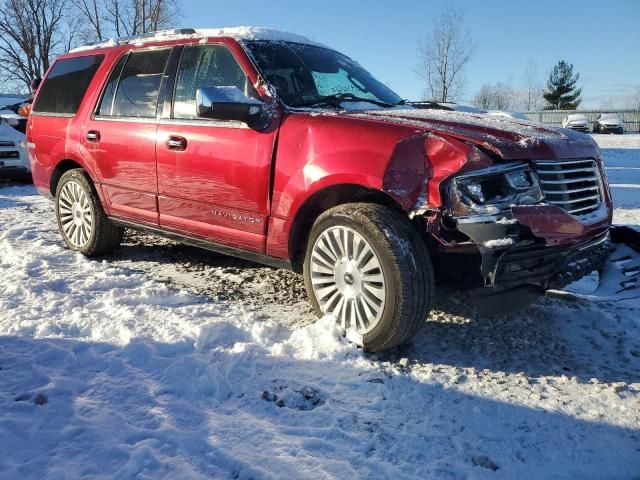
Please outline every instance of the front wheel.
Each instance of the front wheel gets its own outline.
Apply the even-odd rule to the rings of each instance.
[[[364,347],[369,351],[379,351],[391,348],[408,341],[426,320],[431,307],[434,286],[432,265],[424,242],[404,214],[376,204],[354,203],[337,206],[323,213],[315,222],[308,242],[304,264],[305,285],[312,304],[318,316],[331,315],[346,329],[352,329],[363,335]]]
[[[55,201],[55,210],[60,233],[68,247],[90,257],[108,253],[118,247],[123,237],[123,229],[112,223],[105,213],[96,191],[90,178],[83,169],[72,169],[63,174],[57,187]]]

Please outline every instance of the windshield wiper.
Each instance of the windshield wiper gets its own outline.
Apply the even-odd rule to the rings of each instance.
[[[404,104],[404,100],[396,104],[388,102],[368,98],[358,97],[349,93],[343,93],[341,94],[335,94],[322,97],[310,102],[301,103],[294,106],[297,108],[304,107],[315,107],[323,105],[328,105],[335,108],[339,108],[343,102],[366,102],[383,107],[389,108]]]

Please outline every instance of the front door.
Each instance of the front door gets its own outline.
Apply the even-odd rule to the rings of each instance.
[[[188,233],[217,243],[258,252],[265,252],[266,224],[270,206],[269,193],[271,162],[278,125],[277,118],[265,130],[255,130],[241,122],[200,119],[196,114],[196,92],[199,87],[237,86],[248,96],[259,98],[248,77],[229,48],[223,44],[190,45],[184,48],[175,77],[175,86],[171,111],[159,124],[157,138],[158,186],[159,223],[161,227]]]
[[[95,113],[85,124],[82,141],[88,155],[92,156],[107,196],[108,206],[111,215],[147,224],[158,225],[156,156],[157,110],[159,92],[171,49],[167,48],[132,52],[119,59],[111,74]]]

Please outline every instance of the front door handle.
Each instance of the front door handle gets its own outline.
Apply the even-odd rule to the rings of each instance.
[[[95,130],[91,130],[87,132],[86,137],[87,141],[94,143],[96,143],[100,141],[100,132]]]
[[[188,142],[186,138],[179,136],[170,136],[166,143],[167,149],[174,151],[186,151]]]

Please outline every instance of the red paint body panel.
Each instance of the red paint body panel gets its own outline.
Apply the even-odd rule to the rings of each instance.
[[[110,196],[108,208],[112,215],[117,215],[134,221],[138,220],[158,226],[158,213],[155,198],[157,194],[157,184],[155,147],[157,124],[153,121],[149,122],[100,120],[88,118],[83,131],[95,131],[100,133],[100,141],[95,143],[88,142],[84,136],[81,140],[88,161],[96,166],[97,176]]]
[[[290,233],[293,221],[272,216],[269,218],[268,233],[266,248],[266,253],[270,256],[277,258],[285,259],[289,258],[290,254],[289,250],[290,246]]]
[[[28,122],[28,140],[30,144],[29,151],[32,170],[32,175],[35,186],[40,190],[50,191],[50,181],[53,169],[60,160],[68,158],[66,150],[67,143],[67,131],[70,123],[68,118],[60,117],[51,117],[49,118],[31,115]]]
[[[384,193],[408,214],[414,210],[429,210],[431,219],[440,219],[443,208],[442,183],[457,173],[490,166],[494,162],[516,160],[593,158],[599,161],[599,150],[591,138],[578,133],[516,123],[490,124],[479,117],[416,110],[326,113],[288,110],[274,98],[240,43],[233,38],[186,39],[147,41],[141,46],[130,44],[66,55],[59,58],[101,54],[106,56],[89,88],[77,115],[71,118],[34,115],[29,120],[28,129],[34,181],[40,191],[50,191],[53,170],[64,160],[73,160],[88,171],[95,183],[109,215],[250,251],[285,259],[291,257],[291,232],[301,208],[326,189],[343,185],[359,186]],[[92,118],[101,90],[118,58],[129,50],[220,42],[230,49],[261,96],[272,117],[270,126],[262,130],[217,122],[183,122],[167,119],[166,111],[161,118],[144,121],[109,121]],[[606,216],[589,225],[559,209],[540,207],[515,207],[513,212],[523,225],[550,243],[574,243],[607,228],[611,221],[611,199],[606,191]],[[187,143],[185,152],[166,149],[166,140],[171,136],[181,136]],[[88,130],[100,131],[100,142],[92,143],[85,139]],[[440,227],[427,222],[426,231],[436,237]]]
[[[350,114],[348,116],[362,119],[367,121],[395,125],[399,124],[416,128],[449,138],[453,138],[478,145],[503,160],[523,160],[538,159],[557,160],[561,159],[599,157],[598,148],[594,141],[589,136],[571,130],[550,128],[540,124],[520,123],[516,121],[496,118],[490,120],[478,114],[463,114],[438,110],[419,110],[388,111],[378,111]]]
[[[213,215],[209,207],[199,202],[179,201],[160,196],[158,200],[159,208],[162,213],[160,217],[160,223],[162,228],[206,240],[212,240],[220,244],[258,253],[264,253],[264,229],[265,221],[264,217],[249,217],[254,221],[238,220],[236,218],[248,218],[243,212],[233,211],[228,212],[229,217],[222,217]],[[242,230],[238,229],[238,221],[246,225]]]
[[[414,129],[398,126],[390,128],[380,125],[362,129],[361,121],[349,119],[338,115],[312,115],[305,113],[294,113],[284,118],[280,131],[275,167],[275,179],[273,189],[272,214],[281,218],[294,218],[301,205],[316,192],[333,185],[348,184],[360,185],[377,190],[382,189],[383,180],[392,154],[398,142],[417,133]]]
[[[157,178],[159,195],[163,196],[160,205],[160,226],[165,226],[168,215],[174,227],[183,228],[185,232],[216,240],[223,240],[225,244],[237,241],[246,243],[248,237],[256,240],[251,245],[251,250],[265,252],[266,220],[270,210],[269,195],[271,164],[278,122],[274,120],[275,126],[264,131],[257,131],[240,124],[229,126],[220,126],[220,122],[203,122],[197,126],[190,122],[160,125],[158,132],[157,157]],[[187,140],[187,146],[185,151],[172,151],[167,148],[166,139],[177,134]],[[247,237],[246,233],[259,235]],[[217,225],[224,228],[212,228]]]

